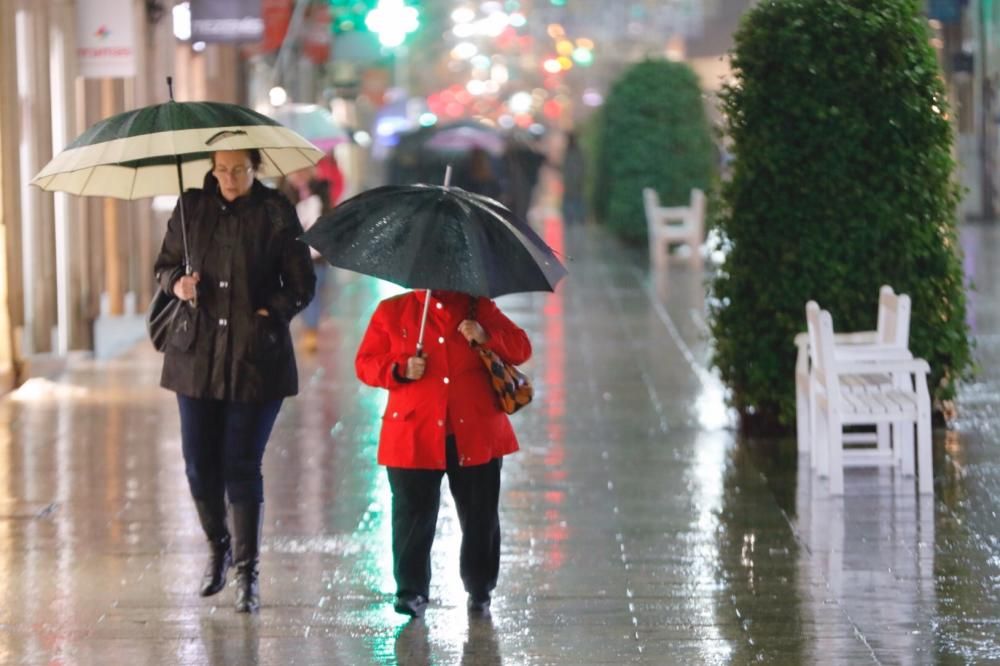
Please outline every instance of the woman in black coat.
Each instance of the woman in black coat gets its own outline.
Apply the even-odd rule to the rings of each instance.
[[[216,151],[202,190],[189,190],[182,194],[193,274],[186,276],[179,210],[171,218],[154,270],[162,290],[195,305],[194,318],[175,318],[168,336],[160,386],[178,393],[183,451],[189,486],[212,552],[201,585],[201,596],[213,595],[224,587],[228,567],[236,566],[236,610],[254,613],[259,607],[258,566],[263,500],[262,459],[268,438],[284,398],[298,393],[297,369],[289,328],[290,319],[313,298],[315,279],[308,247],[296,239],[303,231],[292,205],[282,194],[261,184],[255,176],[262,157],[257,150]],[[227,524],[226,497],[233,519],[232,539]]]

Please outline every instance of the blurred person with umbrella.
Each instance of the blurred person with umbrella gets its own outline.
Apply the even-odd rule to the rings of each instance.
[[[314,168],[304,169],[288,174],[279,181],[278,189],[287,196],[294,205],[303,229],[308,230],[320,216],[329,212],[335,205],[344,187],[343,177],[332,154],[328,152]],[[328,270],[326,263],[315,249],[309,248],[316,280],[315,295],[301,314],[304,327],[302,335],[302,349],[308,353],[314,353],[318,347],[318,330],[324,301]]]
[[[568,132],[566,136],[566,143],[563,160],[561,166],[563,181],[562,212],[565,225],[571,226],[584,224],[586,217],[584,197],[585,179],[585,159],[575,132]]]
[[[491,299],[502,294],[529,291],[552,291],[566,271],[549,247],[523,222],[494,200],[450,186],[413,185],[380,187],[349,199],[302,237],[334,265],[379,277],[417,290],[382,301],[374,312],[356,355],[356,371],[362,382],[389,391],[378,447],[378,463],[386,467],[392,495],[392,534],[396,612],[421,617],[429,601],[430,557],[440,500],[441,478],[447,474],[463,532],[459,567],[470,614],[488,614],[500,564],[500,530],[498,510],[502,457],[518,450],[518,443],[507,415],[501,409],[475,345],[487,345],[507,363],[521,364],[531,356],[531,344],[525,332],[502,313]]]
[[[460,172],[460,176],[456,180],[458,186],[467,191],[495,199],[499,199],[502,193],[500,179],[486,150],[479,147],[474,147],[469,152],[464,169]]]
[[[259,607],[258,572],[263,503],[262,456],[283,399],[298,392],[297,373],[288,322],[313,297],[314,279],[308,248],[296,239],[303,230],[288,199],[255,179],[263,167],[283,174],[313,165],[323,154],[302,138],[268,118],[240,106],[208,102],[174,102],[170,102],[116,115],[91,127],[51,161],[32,182],[44,189],[131,199],[158,194],[181,193],[153,269],[163,293],[182,302],[166,333],[161,386],[177,393],[186,473],[201,524],[210,544],[210,557],[201,582],[201,594],[208,597],[222,590],[229,566],[236,566],[236,611],[255,612]],[[204,177],[202,189],[184,190],[184,178],[196,173]],[[227,497],[232,516],[232,535],[227,524]]]
[[[527,220],[542,166],[546,164],[546,157],[535,149],[531,143],[531,139],[518,132],[512,132],[508,137],[503,157],[504,171],[506,175],[506,186],[503,200],[518,218]]]

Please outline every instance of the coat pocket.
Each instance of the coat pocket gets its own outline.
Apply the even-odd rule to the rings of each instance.
[[[417,422],[414,408],[402,409],[390,406],[383,415],[380,437],[380,448],[401,466],[410,466],[416,459],[415,447]]]
[[[274,318],[261,315],[252,314],[252,330],[253,334],[252,347],[252,353],[255,358],[261,360],[274,360],[283,349],[285,340],[289,337],[285,325]]]

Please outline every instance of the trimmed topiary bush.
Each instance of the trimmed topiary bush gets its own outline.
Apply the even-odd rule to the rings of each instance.
[[[612,87],[600,117],[596,169],[598,181],[592,189],[594,199],[591,203],[595,216],[619,236],[634,242],[646,242],[647,230],[641,194],[644,187],[654,187],[658,192],[662,205],[688,205],[691,188],[697,187],[707,192],[714,173],[715,151],[697,77],[688,65],[662,60],[646,60],[630,68]]]
[[[737,83],[723,91],[722,104],[735,151],[731,181],[725,185],[716,224],[730,251],[713,284],[712,327],[716,347],[714,359],[747,426],[788,425],[794,421],[794,335],[805,328],[804,304],[812,298],[831,311],[838,331],[874,329],[879,285],[888,284],[912,297],[911,350],[929,361],[933,374],[932,391],[939,400],[953,396],[955,381],[970,371],[963,278],[956,235],[956,206],[959,200],[945,92],[924,19],[915,0],[768,0],[747,13],[736,35],[732,62]]]
[[[604,120],[603,107],[599,107],[585,120],[580,129],[580,144],[588,167],[585,172],[584,194],[588,210],[593,218],[597,220],[605,220],[607,216],[608,205],[607,186],[607,169],[601,153],[603,141],[603,134],[605,126]]]

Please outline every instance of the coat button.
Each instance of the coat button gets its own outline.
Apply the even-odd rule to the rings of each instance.
[[[219,287],[223,289],[225,289],[229,287],[229,282],[227,281],[220,281],[219,283]]]
[[[439,303],[436,304],[436,308],[438,309],[442,309],[443,308],[443,304],[439,302]]]
[[[221,327],[226,327],[228,324],[228,320],[224,318],[220,318],[218,321],[218,325]]]
[[[448,377],[444,377],[443,379],[443,383],[448,384],[450,383],[450,379]]]
[[[392,414],[392,418],[394,418],[394,419],[398,417],[398,412],[393,412]]]
[[[443,336],[438,338],[438,341],[440,344],[444,344],[445,340],[445,339]]]
[[[444,422],[443,420],[439,420],[438,419],[437,424],[439,427],[443,427],[444,426]]]

